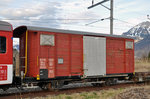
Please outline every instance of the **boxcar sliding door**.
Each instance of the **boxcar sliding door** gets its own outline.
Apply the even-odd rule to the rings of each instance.
[[[105,75],[106,73],[106,38],[100,37],[95,37],[87,36],[82,37],[85,39],[83,39],[84,49],[84,75],[87,76],[94,76]]]

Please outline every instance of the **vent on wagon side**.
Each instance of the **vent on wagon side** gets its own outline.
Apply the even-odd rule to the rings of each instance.
[[[131,41],[126,41],[126,49],[133,49],[133,42]]]
[[[42,34],[40,36],[40,45],[47,45],[54,46],[55,45],[54,40],[54,35]]]

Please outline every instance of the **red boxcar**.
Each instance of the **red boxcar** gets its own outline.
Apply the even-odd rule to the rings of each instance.
[[[20,49],[21,65],[26,67],[23,69],[21,69],[27,77],[34,77],[38,79],[42,79],[62,77],[68,77],[79,76],[77,77],[86,76],[95,76],[111,74],[124,74],[133,73],[134,71],[134,40],[128,37],[111,35],[107,35],[103,34],[75,31],[56,29],[45,28],[25,26],[17,27],[14,31],[14,37],[19,37],[20,39]]]

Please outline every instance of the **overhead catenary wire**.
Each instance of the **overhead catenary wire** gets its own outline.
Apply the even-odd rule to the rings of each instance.
[[[113,19],[124,23],[126,23],[132,25],[136,25],[131,23],[120,19],[115,18]]]
[[[96,29],[107,29],[108,27],[103,27],[101,26],[102,27],[94,26],[94,25],[87,25],[87,26],[78,24],[78,25],[73,25],[69,23],[61,23],[61,25],[66,25],[66,26],[75,26],[75,27],[91,27],[91,28],[96,28]],[[40,22],[40,23],[49,23],[49,22],[32,21],[34,26],[35,25],[36,26],[36,24],[33,23],[39,23]],[[44,27],[47,27],[47,26],[49,27],[50,26],[51,28],[57,28],[54,26],[53,25],[45,25],[45,26],[43,25]],[[120,28],[120,27],[114,27],[114,29],[125,30],[126,29]],[[24,22],[22,23],[24,25],[28,24],[28,22]],[[15,24],[14,27],[17,27]],[[38,24],[37,24],[38,25]]]
[[[87,26],[87,27],[93,27],[93,28],[103,28],[104,29],[104,28],[108,28],[108,27],[98,27],[98,26],[94,26],[90,24],[95,23],[100,21],[102,21],[106,19],[109,19],[109,18],[103,18],[103,19],[99,19],[98,21],[97,19],[88,19],[88,20],[96,20],[96,21],[84,25],[80,25],[78,24],[78,26]],[[49,23],[49,21],[42,21],[43,19],[42,20],[37,20],[37,19],[34,20],[34,19],[30,19],[30,22],[34,22],[34,23],[40,22],[40,23]],[[62,25],[70,25],[70,23],[61,23]],[[121,29],[121,30],[125,30],[119,27],[115,27],[114,29]],[[119,21],[130,24],[130,27],[131,27],[131,24],[122,20],[122,21],[120,20]],[[70,19],[70,20],[83,20],[83,19]],[[23,23],[21,22],[22,24],[28,24],[28,22],[26,21],[26,22],[23,22]],[[15,21],[18,20],[18,19],[11,19]],[[19,20],[27,20],[27,19],[19,19]],[[62,19],[62,20],[68,20],[68,19]],[[52,20],[57,20],[57,19],[52,19]],[[76,26],[76,25],[72,25],[72,26]],[[47,18],[46,20],[48,20]],[[133,26],[133,24],[132,25]],[[3,19],[4,20],[4,19]],[[5,19],[6,20],[6,19]],[[84,19],[85,20],[85,19]],[[87,20],[87,19],[86,19]],[[15,26],[16,27],[16,26]]]
[[[13,19],[9,18],[11,19],[7,18],[9,19],[0,19],[3,20],[97,20],[99,19],[95,19],[85,18],[86,19],[82,18],[80,19],[76,18],[68,19],[70,18],[63,19],[65,18],[60,18],[56,19],[58,18],[54,19]]]
[[[38,22],[43,23],[44,26],[44,23],[48,23],[52,21],[53,23],[53,20],[60,23],[60,24],[64,24],[68,25],[69,24],[70,26],[71,22],[75,21],[74,22],[82,21],[87,22],[94,21],[92,22],[88,25],[89,24],[84,24],[88,27],[99,28],[110,28],[108,27],[101,27],[100,25],[100,27],[92,25],[90,24],[95,23],[101,21],[103,21],[103,19],[99,19],[95,18],[91,19],[93,18],[68,18],[70,17],[66,18],[56,18],[52,19],[54,18],[42,19],[41,18],[37,19],[33,17],[34,18],[28,18],[24,17],[24,19],[20,19],[19,18],[17,19],[18,18],[14,19],[9,18],[11,19],[7,18],[9,19],[3,19],[6,20],[12,20],[12,22],[14,22],[18,20],[18,21],[22,20],[21,24],[24,20],[25,20],[29,21],[28,20],[32,23],[31,24],[35,25],[33,24]],[[119,19],[113,18],[114,20],[119,21],[126,24],[125,25],[129,24],[128,25],[128,27],[130,27],[134,25],[134,24],[124,21]],[[124,27],[118,27],[120,26],[114,28],[117,29],[122,29],[122,31]],[[57,23],[55,24],[59,26],[59,24]],[[74,25],[78,23],[76,23],[72,26],[76,26]],[[39,1],[41,0],[36,0]],[[48,0],[47,2],[49,2]],[[80,26],[82,26],[81,24]],[[94,5],[94,2],[93,3]],[[26,22],[25,23],[26,25]]]
[[[110,18],[110,17],[107,18],[99,19],[95,21],[85,24],[86,25],[88,25],[93,24],[98,22],[103,21]],[[129,22],[119,19],[115,18],[112,19],[115,20],[128,24],[133,25],[131,26],[136,25]]]
[[[90,9],[99,5],[103,6],[104,7],[110,11],[110,19],[109,17],[110,21],[110,34],[113,35],[113,4],[114,6],[113,2],[115,1],[111,0],[105,0],[101,1],[95,4],[93,4],[87,8]],[[110,8],[106,7],[108,6],[106,6],[102,4],[108,1],[110,1]]]
[[[78,21],[76,20],[82,21],[80,20],[86,21],[87,20],[88,21],[93,20],[94,22],[89,23],[91,24],[83,25],[79,25],[78,23],[78,26],[85,26],[95,28],[99,29],[97,28],[105,29],[109,27],[101,27],[90,25],[93,23],[94,23],[108,19],[110,18],[108,17],[109,18],[96,19],[84,18],[86,19],[82,18],[78,18],[66,19],[61,18],[55,19],[2,19],[5,20],[14,20],[14,21],[18,20],[21,21],[19,20],[25,21],[23,20],[29,20],[31,22],[35,22],[33,24],[38,22],[43,23],[48,23],[50,22],[46,20],[51,20],[49,21],[54,20],[74,20]],[[133,27],[134,24],[132,24],[128,22],[124,21],[120,19],[114,18],[114,20],[120,21],[124,23],[131,25],[127,27]],[[63,25],[68,25],[68,26],[72,24],[69,22],[67,23],[59,23]],[[114,27],[114,29],[125,30],[125,29],[118,27]],[[28,22],[27,21],[23,24],[28,24]],[[52,27],[56,27],[54,26],[52,25]],[[71,26],[75,26],[77,25],[73,25]],[[47,21],[44,21],[45,20]],[[57,27],[57,24],[56,25]]]
[[[74,18],[70,19],[66,18],[67,19],[63,18],[59,18],[53,19],[52,18],[48,19],[21,19],[9,18],[11,19],[7,18],[9,19],[6,18],[2,19],[1,17],[1,20],[13,20],[17,21],[15,20],[21,21],[19,20],[25,21],[23,20],[37,21],[37,22],[43,20],[80,20],[78,21],[83,20],[83,21],[86,20],[94,20],[94,21],[86,24],[84,25],[88,25],[96,23],[102,21],[109,19],[111,17],[99,19],[83,18],[79,19],[81,18]],[[115,20],[120,21],[124,23],[125,23],[132,25],[136,25],[129,22],[116,18],[112,18]],[[46,23],[45,21],[44,23]]]
[[[49,21],[54,20],[74,20],[79,21],[77,20],[82,21],[87,21],[85,20],[89,21],[93,21],[92,20],[94,21],[86,24],[84,25],[88,26],[95,23],[109,19],[109,17],[107,18],[98,19],[84,18],[71,18],[73,19],[69,18],[71,19],[65,18],[67,19],[63,18],[61,18],[51,19],[53,18],[47,19],[16,19],[18,18],[14,19],[16,18],[5,19],[7,18],[3,19],[1,17],[1,20],[9,20],[14,21],[12,20],[17,21],[23,20],[21,21],[27,20],[33,22],[48,23],[48,21],[46,20],[51,20]],[[115,20],[128,24],[131,26],[136,25],[129,22],[119,19],[115,18],[112,18]],[[45,20],[47,21],[45,22],[44,20]],[[65,24],[67,24],[66,22]],[[69,23],[68,22],[68,24],[69,24]]]
[[[100,21],[101,21],[111,18],[109,17],[107,18],[103,18],[89,23],[88,23],[84,25],[88,25],[99,22]]]

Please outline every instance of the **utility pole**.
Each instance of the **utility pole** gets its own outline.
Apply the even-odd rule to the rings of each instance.
[[[113,0],[104,0],[95,4],[92,4],[92,5],[88,7],[88,9],[92,8],[98,5],[100,5],[104,7],[109,10],[110,10],[110,34],[113,35]],[[102,4],[108,1],[110,1],[110,8],[109,8]]]
[[[110,34],[113,35],[113,0],[109,1],[111,2],[110,5]]]

